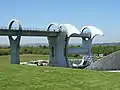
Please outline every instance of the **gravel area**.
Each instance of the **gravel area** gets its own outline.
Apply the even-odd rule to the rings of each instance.
[[[120,51],[116,51],[118,52],[115,52],[106,56],[100,60],[95,61],[94,63],[87,67],[86,68],[86,69],[99,70],[120,70]]]

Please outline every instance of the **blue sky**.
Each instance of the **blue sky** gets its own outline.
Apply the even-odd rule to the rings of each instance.
[[[94,43],[103,42],[119,42],[120,40],[120,9],[120,0],[1,0],[0,5],[0,26],[7,26],[8,22],[12,19],[14,18],[20,20],[21,23],[23,27],[31,27],[42,28],[46,28],[47,25],[52,22],[63,23],[69,23],[74,25],[78,28],[80,29],[82,26],[87,25],[92,25],[102,30],[105,34],[105,36],[99,36],[95,38]],[[46,38],[36,37],[22,37],[21,42],[22,44],[31,43],[40,43],[47,42],[47,40]],[[2,37],[1,35],[0,40],[0,44],[8,44],[8,38],[6,37]],[[77,39],[72,39],[71,42],[76,43],[81,41]]]

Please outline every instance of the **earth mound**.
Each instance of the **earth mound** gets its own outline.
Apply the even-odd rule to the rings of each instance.
[[[116,51],[118,52],[115,52],[106,56],[105,57],[101,59],[96,61],[89,66],[85,68],[87,69],[98,70],[120,70],[120,51]]]

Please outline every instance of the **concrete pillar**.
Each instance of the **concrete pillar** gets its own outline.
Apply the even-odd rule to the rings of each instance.
[[[91,63],[93,63],[92,52],[91,53],[92,43],[92,39],[91,38],[85,39],[87,38],[82,38],[82,48],[87,49],[88,49],[88,51],[87,55],[89,56],[88,61]]]
[[[85,34],[86,33],[87,34],[88,32],[88,37],[90,38],[86,39],[88,38],[83,38],[82,36],[82,44],[83,48],[87,48],[88,50],[88,56],[90,57],[89,62],[91,60],[92,63],[93,61],[91,50],[92,46],[92,42],[95,36],[100,35],[102,35],[103,37],[104,34],[101,30],[95,27],[91,26],[86,25],[88,26],[83,26],[81,29],[81,34],[84,33]],[[85,29],[89,29],[91,31],[87,32],[89,31],[84,32]]]
[[[92,41],[91,37],[90,39],[82,38],[82,48],[88,49],[88,55],[91,55]]]
[[[50,52],[50,58],[49,56],[50,61],[50,65],[55,66],[64,67],[68,67],[69,65],[68,66],[67,55],[67,46],[68,42],[67,44],[67,38],[66,34],[61,32],[61,35],[56,37],[48,37]]]
[[[11,50],[11,64],[19,64],[20,62],[19,54],[20,50],[20,45],[21,33],[22,29],[21,25],[19,21],[14,19],[15,20],[11,20],[8,26],[10,31],[12,27],[13,22],[14,23],[15,22],[19,28],[18,34],[16,38],[17,39],[13,39],[13,37],[12,36],[8,36],[10,44]]]
[[[55,29],[59,31],[62,33],[56,37],[50,37],[49,35],[48,39],[50,51],[50,55],[49,57],[50,61],[49,59],[50,62],[50,65],[55,66],[64,67],[68,67],[69,65],[68,66],[67,52],[68,38],[66,33],[65,32],[61,32],[61,28],[60,30],[59,24],[55,23],[51,23],[47,26],[47,30],[50,31],[50,29],[53,25],[54,26],[57,28]]]

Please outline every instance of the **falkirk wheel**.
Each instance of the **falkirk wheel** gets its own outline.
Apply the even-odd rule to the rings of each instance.
[[[62,33],[59,36],[55,37],[47,37],[48,39],[50,50],[50,57],[49,57],[50,59],[49,64],[53,66],[68,67],[72,67],[83,68],[91,64],[92,62],[93,64],[93,59],[91,51],[92,43],[93,40],[95,36],[100,35],[102,35],[103,37],[104,34],[101,30],[95,27],[91,26],[83,26],[80,31],[79,29],[78,29],[74,26],[70,24],[64,24],[50,23],[47,28],[47,29],[49,32],[52,26],[56,27],[55,31],[59,31]],[[82,47],[80,48],[68,48],[68,45],[70,37],[80,37],[82,40]],[[68,54],[71,54],[69,53],[76,54],[82,54],[80,53],[87,54],[82,58],[81,63],[77,64],[73,63],[71,64],[68,59]],[[90,32],[86,32],[86,29],[89,29]],[[85,62],[89,62],[89,64],[84,64]]]
[[[95,36],[100,35],[104,35],[104,33],[99,29],[95,27],[91,26],[85,26],[80,29],[82,30],[77,29],[74,25],[70,24],[64,24],[50,23],[47,27],[47,31],[44,32],[47,32],[49,34],[52,27],[52,26],[56,27],[55,31],[60,33],[56,36],[52,36],[46,35],[48,39],[50,51],[49,59],[49,65],[53,66],[64,67],[84,67],[88,64],[84,64],[85,62],[89,62],[89,64],[93,63],[92,53],[91,52],[92,42]],[[20,46],[20,40],[22,35],[22,31],[24,32],[24,30],[22,30],[22,26],[21,25],[19,21],[15,19],[12,19],[8,25],[8,30],[12,30],[12,27],[13,23],[16,23],[19,28],[19,30],[17,34],[17,38],[15,39],[11,38],[13,37],[8,35],[9,40],[11,49],[11,64],[19,64],[20,62],[19,58]],[[68,44],[70,39],[70,37],[80,37],[81,40],[82,38],[82,47],[80,48],[68,48]],[[81,64],[80,62],[77,66],[75,63],[72,63],[72,66],[68,59],[68,54],[72,54],[70,53],[75,54],[80,54],[82,53],[87,55],[82,57]],[[86,29],[89,29],[89,32],[86,32]]]

